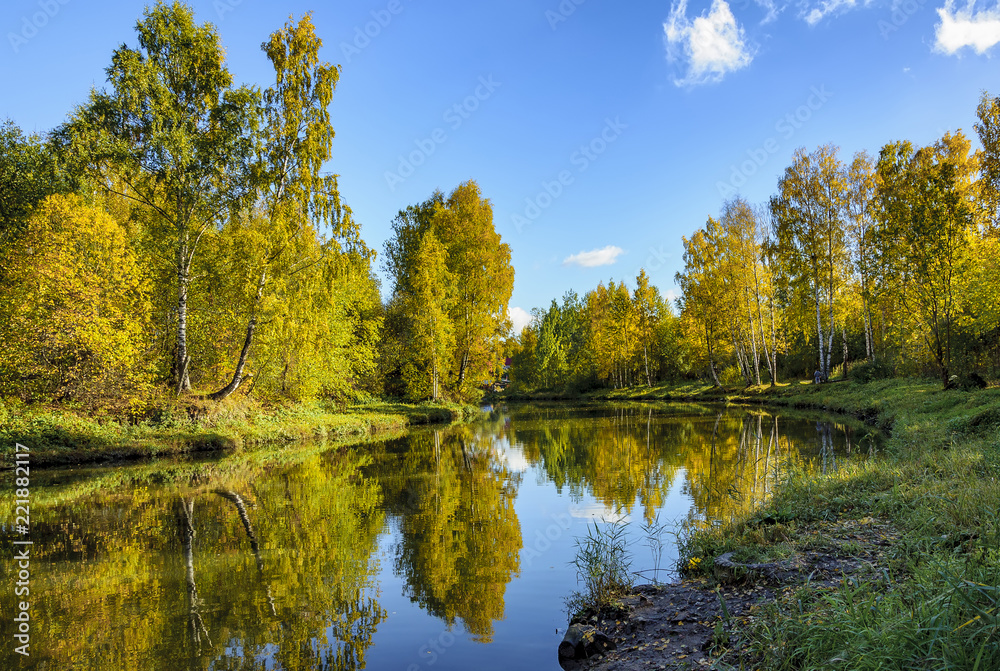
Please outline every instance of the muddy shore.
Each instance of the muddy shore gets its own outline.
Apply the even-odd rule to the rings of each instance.
[[[570,670],[608,671],[635,671],[653,669],[757,668],[759,662],[748,648],[745,633],[753,625],[756,614],[794,598],[795,591],[806,584],[813,590],[834,590],[841,582],[862,575],[870,576],[879,573],[886,551],[899,536],[886,521],[869,518],[812,524],[798,530],[791,542],[795,547],[786,558],[770,563],[744,564],[727,557],[715,558],[714,577],[687,578],[673,584],[636,586],[622,601],[619,610],[584,619],[580,623],[606,635],[614,648],[579,659],[560,659],[563,668]]]

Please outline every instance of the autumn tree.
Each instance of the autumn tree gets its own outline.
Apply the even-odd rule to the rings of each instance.
[[[846,227],[850,248],[851,266],[860,290],[862,319],[865,339],[866,356],[871,359],[875,353],[875,341],[873,329],[873,307],[881,294],[878,279],[879,275],[875,234],[874,210],[876,185],[873,159],[865,152],[858,152],[854,157],[848,169],[849,190],[846,203]]]
[[[687,327],[686,331],[691,341],[700,345],[695,350],[702,352],[711,378],[716,386],[721,386],[716,364],[718,359],[719,337],[722,326],[720,313],[715,304],[716,297],[722,294],[721,276],[718,264],[718,253],[713,239],[719,235],[719,224],[710,217],[705,229],[696,231],[690,239],[683,237],[685,270],[677,273],[675,278],[683,293],[680,300],[682,320]]]
[[[879,238],[884,258],[893,260],[892,272],[909,277],[903,300],[908,310],[917,317],[920,336],[934,359],[944,386],[949,384],[954,338],[967,276],[971,236],[977,224],[973,182],[978,168],[976,155],[970,153],[970,142],[960,133],[947,133],[935,144],[917,150],[908,142],[890,143],[882,149],[877,167]]]
[[[538,323],[536,352],[534,358],[538,377],[543,388],[548,388],[566,383],[568,370],[568,343],[562,326],[562,316],[560,308],[554,298],[547,312],[536,315],[536,319]]]
[[[244,305],[246,325],[233,375],[223,387],[209,396],[216,400],[224,398],[240,387],[256,330],[263,318],[262,308],[289,277],[303,272],[323,272],[317,265],[334,264],[334,257],[347,253],[355,255],[363,266],[372,255],[361,240],[349,208],[341,202],[336,175],[322,175],[323,166],[332,156],[333,130],[328,110],[339,75],[339,69],[320,60],[319,50],[323,42],[317,37],[309,14],[273,33],[262,46],[275,71],[275,83],[263,93],[263,128],[253,135],[256,159],[252,167],[252,211],[233,218],[222,234],[229,237],[233,258],[233,272],[241,276],[238,286],[243,290],[239,302]],[[275,306],[289,306],[286,302],[269,301]]]
[[[97,203],[88,203],[78,196],[53,195],[46,199],[25,224],[25,229],[12,246],[10,258],[10,283],[5,283],[0,302],[0,338],[4,343],[0,357],[0,378],[6,391],[16,393],[30,399],[86,403],[92,407],[106,403],[117,404],[137,399],[148,379],[145,345],[148,338],[149,313],[148,286],[125,229]]]
[[[636,279],[636,289],[634,293],[634,310],[636,319],[637,337],[642,349],[643,369],[647,386],[652,386],[652,379],[650,371],[650,353],[654,346],[654,340],[660,321],[661,316],[660,312],[662,304],[658,289],[650,284],[648,276],[643,268]]]
[[[439,192],[423,203],[400,211],[393,223],[393,235],[385,246],[385,269],[394,281],[393,293],[405,298],[417,291],[414,284],[421,256],[419,252],[425,233],[430,232],[445,247],[447,270],[453,279],[455,295],[447,313],[454,328],[454,346],[447,368],[446,386],[453,395],[461,397],[470,394],[469,380],[478,381],[494,375],[500,364],[499,346],[509,327],[508,304],[513,288],[514,271],[510,261],[510,249],[494,229],[491,202],[483,197],[477,183],[470,181],[459,186],[446,198]],[[405,329],[398,337],[407,338],[412,329]],[[408,305],[405,299],[397,302],[398,307]],[[416,315],[408,313],[406,319],[412,321]]]
[[[514,270],[511,264],[510,248],[494,229],[492,206],[489,200],[483,198],[479,187],[473,180],[456,187],[442,207],[435,211],[434,228],[448,249],[449,269],[455,276],[457,292],[452,314],[455,327],[455,353],[452,365],[452,385],[459,394],[466,393],[466,379],[477,382],[497,369],[495,345],[509,328],[508,304],[513,290]]]
[[[455,326],[450,316],[457,292],[453,276],[447,269],[447,251],[431,229],[423,234],[417,253],[416,265],[412,283],[412,290],[407,296],[405,306],[412,323],[412,350],[408,356],[406,378],[411,397],[438,399],[441,395],[441,384],[455,348]]]
[[[844,216],[848,192],[844,167],[838,156],[838,149],[832,145],[825,145],[810,153],[800,148],[779,182],[779,193],[770,201],[774,220],[776,244],[783,265],[793,279],[793,289],[810,296],[815,313],[820,375],[825,379],[830,378],[832,351],[837,315],[837,302],[844,285],[843,278],[847,260],[847,252]]]
[[[236,87],[224,60],[224,52],[215,26],[196,23],[191,8],[178,2],[168,4],[161,2],[147,9],[136,26],[138,48],[123,45],[115,51],[106,71],[110,89],[92,92],[89,100],[56,134],[84,172],[108,191],[131,200],[151,212],[151,235],[156,241],[156,255],[168,261],[174,280],[173,349],[172,377],[178,391],[190,390],[189,321],[188,306],[193,277],[192,270],[207,231],[220,228],[232,206],[248,196],[253,144],[250,131],[257,126],[258,95],[251,87]]]

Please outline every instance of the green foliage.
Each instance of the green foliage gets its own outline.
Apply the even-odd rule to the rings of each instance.
[[[459,186],[446,198],[439,191],[422,204],[400,211],[393,223],[393,237],[386,242],[384,267],[393,279],[393,300],[390,305],[394,329],[386,337],[386,362],[404,382],[410,393],[435,397],[440,394],[459,399],[472,398],[482,380],[497,380],[504,361],[503,337],[509,328],[508,304],[513,289],[514,271],[510,261],[510,249],[494,229],[492,203],[483,197],[477,184],[471,180]],[[452,336],[441,334],[449,352],[437,371],[424,369],[438,359],[428,354],[426,322],[428,318],[415,311],[415,306],[428,306],[429,291],[436,296],[447,296],[445,314],[434,318],[434,324],[452,332]],[[427,233],[441,245],[445,253],[443,268],[428,260]],[[427,387],[416,388],[410,382],[426,372],[429,376]]]
[[[51,147],[46,145],[38,136],[26,136],[12,121],[8,120],[0,124],[0,278],[5,279],[9,271],[8,260],[12,258],[10,248],[26,230],[29,219],[37,206],[47,197],[56,193],[65,193],[70,190],[69,177],[57,167],[57,159]]]
[[[189,390],[191,357],[188,351],[188,301],[201,242],[225,212],[249,196],[250,161],[260,109],[259,93],[249,87],[234,87],[217,30],[210,24],[196,24],[192,9],[178,2],[169,5],[161,2],[147,9],[136,26],[138,48],[123,45],[114,52],[106,74],[111,89],[91,92],[90,100],[56,133],[76,169],[105,190],[136,203],[146,210],[151,251],[168,262],[174,310],[172,377],[178,391]]]
[[[274,32],[261,47],[274,67],[274,83],[263,91],[234,85],[216,27],[198,22],[185,4],[160,2],[148,8],[136,25],[137,46],[123,45],[112,54],[107,89],[95,91],[52,136],[52,149],[8,123],[0,131],[0,206],[4,278],[0,326],[11,345],[0,360],[1,392],[39,401],[86,402],[93,409],[112,406],[126,418],[140,416],[151,395],[150,383],[168,381],[175,392],[214,387],[211,398],[219,401],[239,389],[269,399],[349,398],[373,384],[383,317],[379,288],[370,265],[375,254],[365,246],[349,207],[340,200],[336,176],[323,173],[333,153],[329,108],[340,70],[320,59],[320,41],[308,15]],[[44,197],[79,185],[82,196],[61,200]]]
[[[890,361],[882,357],[877,357],[852,366],[849,372],[849,378],[863,385],[876,380],[886,380],[895,376],[896,372]]]

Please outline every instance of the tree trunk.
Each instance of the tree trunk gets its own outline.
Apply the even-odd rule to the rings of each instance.
[[[648,345],[644,342],[643,346],[645,369],[646,379],[648,387],[651,387],[651,379],[649,371],[648,352]]]
[[[233,393],[240,385],[243,379],[243,372],[246,363],[256,327],[257,319],[255,314],[248,324],[244,342],[241,351],[233,376],[229,383],[221,389],[213,393],[208,395],[209,400],[219,401],[224,399]]]
[[[469,360],[469,352],[467,348],[461,357],[460,366],[457,384],[458,389],[461,390],[464,381]]]
[[[720,387],[722,386],[715,369],[713,352],[711,340],[710,329],[706,326],[706,342],[708,353],[709,367],[715,386]]]
[[[241,496],[234,491],[218,489],[216,493],[234,504],[246,532],[262,583],[264,579],[264,562],[260,550],[259,542],[253,528],[244,502]],[[271,591],[270,585],[265,584],[266,597],[269,604],[272,615],[277,615],[277,609]]]
[[[189,264],[186,258],[187,254],[186,246],[182,245],[177,252],[177,280],[178,286],[177,323],[177,339],[175,351],[173,376],[177,394],[190,391],[189,368],[190,360],[187,349],[187,328],[188,294],[190,281]]]
[[[761,386],[759,359],[759,355],[756,338],[756,330],[754,324],[752,307],[748,301],[747,305],[749,322],[750,325],[753,360],[753,368],[755,383],[757,386]]]
[[[827,351],[826,355],[827,365],[827,372],[825,378],[827,381],[832,373],[832,346],[835,333],[835,327],[833,322],[832,311],[831,311],[829,325],[829,335],[827,343]]]
[[[842,333],[843,355],[843,375],[846,379],[848,372],[848,359],[849,355],[848,342],[846,336],[846,324],[842,324]]]
[[[772,360],[771,373],[772,373],[771,388],[775,387],[777,383],[777,351],[776,328],[776,316],[773,301],[773,294],[770,299],[771,323],[771,352]]]
[[[257,323],[257,308],[262,297],[266,281],[266,271],[263,271],[258,284],[257,291],[251,311],[251,317],[248,323],[246,334],[237,365],[232,378],[226,386],[207,397],[214,401],[220,401],[232,394],[242,383],[244,370],[252,343]]]
[[[220,496],[232,502],[236,508],[239,516],[244,527],[259,569],[264,564],[260,552],[259,543],[254,532],[245,504],[241,496],[233,491],[220,489],[215,492]]]
[[[824,356],[824,350],[825,340],[821,320],[821,310],[822,306],[820,297],[819,282],[816,281],[814,289],[815,293],[816,315],[818,338],[819,362],[819,368],[822,379],[826,379],[828,375],[827,362]]]
[[[180,512],[178,516],[179,530],[184,556],[186,582],[187,586],[189,622],[193,646],[192,652],[195,657],[201,653],[203,636],[209,647],[212,645],[200,611],[201,600],[198,594],[195,578],[193,543],[195,532],[193,526],[193,499],[186,500],[180,499]]]
[[[871,360],[874,355],[874,347],[872,327],[871,302],[869,294],[868,282],[862,274],[862,285],[863,303],[862,308],[865,332],[866,344],[866,359]]]

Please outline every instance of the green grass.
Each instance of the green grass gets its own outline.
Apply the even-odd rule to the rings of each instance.
[[[140,421],[130,422],[111,417],[94,417],[70,408],[27,406],[8,401],[0,404],[0,454],[12,453],[16,442],[31,448],[32,464],[36,466],[99,462],[218,450],[237,451],[245,448],[307,440],[339,440],[401,429],[409,425],[459,421],[479,413],[475,408],[454,404],[407,404],[375,401],[351,406],[341,406],[319,402],[301,403],[265,407],[239,396],[220,402],[186,399],[164,404]]]
[[[589,616],[616,612],[620,609],[619,600],[626,595],[633,585],[633,578],[626,537],[628,523],[618,520],[610,522],[604,521],[603,529],[596,521],[588,529],[586,537],[576,539],[576,554],[571,564],[575,567],[578,582],[583,585],[583,590],[572,593],[565,601],[571,619],[584,619]]]
[[[826,548],[844,555],[860,552],[862,543],[836,541],[829,529],[846,521],[876,518],[895,530],[891,543],[879,549],[878,570],[862,570],[831,590],[807,586],[780,598],[743,627],[745,665],[751,668],[784,669],[838,668],[849,669],[1000,669],[1000,390],[942,391],[938,383],[888,379],[867,384],[791,385],[775,389],[753,389],[731,394],[730,402],[771,404],[847,413],[861,417],[891,433],[880,454],[870,459],[849,461],[837,471],[819,476],[793,472],[765,508],[716,528],[689,529],[681,543],[681,563],[687,573],[711,573],[711,558],[732,550],[744,561],[764,561],[804,549]]]

